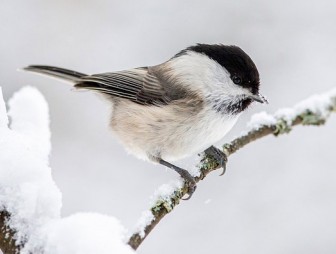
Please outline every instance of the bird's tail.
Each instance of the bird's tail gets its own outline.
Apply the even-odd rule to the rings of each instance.
[[[22,69],[24,70],[33,72],[49,76],[56,78],[73,83],[76,83],[82,77],[87,75],[85,74],[70,70],[62,68],[52,66],[36,65],[31,65],[24,68]]]

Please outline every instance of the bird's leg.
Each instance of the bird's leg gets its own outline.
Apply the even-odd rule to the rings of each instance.
[[[196,189],[197,186],[193,176],[186,170],[176,166],[162,159],[158,159],[160,164],[170,168],[177,172],[186,182],[188,185],[188,194],[189,196],[183,200],[187,200],[190,199]]]
[[[223,170],[220,176],[224,174],[226,172],[226,168],[227,158],[226,154],[219,149],[213,146],[210,147],[205,150],[205,152],[206,154],[213,157],[217,160],[219,164],[222,168]]]

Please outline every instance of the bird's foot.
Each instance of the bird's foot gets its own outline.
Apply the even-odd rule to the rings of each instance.
[[[188,187],[188,192],[187,190],[188,197],[184,198],[181,199],[184,200],[189,200],[191,198],[197,187],[196,180],[195,182],[194,178],[187,170],[181,169],[184,171],[178,174],[183,178],[186,183]]]
[[[193,176],[186,170],[176,166],[168,162],[161,159],[160,158],[159,163],[172,169],[178,173],[184,180],[188,188],[187,195],[188,193],[188,197],[186,198],[181,198],[184,200],[188,200],[191,198],[197,187],[197,186],[196,182]]]
[[[223,170],[220,176],[224,175],[226,171],[227,158],[226,154],[219,149],[213,146],[211,146],[205,150],[205,153],[210,156],[214,157],[214,159],[216,159],[219,165]]]

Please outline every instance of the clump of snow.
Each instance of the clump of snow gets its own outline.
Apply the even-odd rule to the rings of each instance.
[[[251,120],[248,124],[249,130],[258,129],[263,126],[268,126],[276,124],[280,120],[286,121],[289,125],[298,116],[307,112],[310,112],[317,115],[321,118],[327,118],[330,114],[330,107],[335,108],[336,100],[336,88],[326,93],[318,95],[314,95],[300,102],[291,108],[285,108],[279,109],[273,116],[265,112],[258,113],[252,116]]]
[[[277,120],[281,119],[285,121],[286,123],[291,124],[293,120],[296,116],[296,110],[293,108],[282,108],[280,109],[279,109],[275,112],[274,117]]]
[[[302,101],[297,104],[292,108],[287,108],[279,109],[275,114],[275,119],[284,119],[287,123],[291,124],[292,120],[294,120],[296,116],[309,112],[313,113],[323,118],[327,118],[330,114],[330,108],[335,107],[336,101],[336,88],[326,93],[318,95],[314,95]]]
[[[191,176],[195,177],[199,177],[201,174],[201,164],[199,160],[196,161],[195,159],[195,163],[189,167],[188,172],[189,172]],[[204,154],[199,154],[202,155]]]
[[[335,106],[336,96],[336,89],[334,89],[326,93],[318,95],[314,95],[307,99],[302,101],[294,106],[294,109],[298,115],[308,110],[309,111],[319,115],[324,118],[328,117],[330,113],[330,109],[334,104]]]
[[[50,149],[50,137],[48,107],[43,97],[35,88],[25,87],[15,94],[9,103],[9,115],[11,119],[9,128],[5,104],[3,100],[0,87],[0,211],[5,210],[11,215],[7,223],[16,233],[16,244],[26,244],[20,253],[70,254],[105,253],[131,254],[135,252],[124,242],[125,230],[115,218],[97,214],[76,214],[66,218],[60,219],[61,204],[61,193],[52,178],[48,160]]]
[[[175,191],[180,190],[183,186],[184,183],[182,179],[177,179],[177,180],[170,182],[171,183],[161,185],[154,193],[151,199],[151,204],[149,205],[154,206],[157,202],[158,201],[165,201],[169,203],[171,198]]]
[[[137,222],[135,227],[133,231],[134,233],[138,233],[142,239],[145,235],[145,230],[146,226],[150,225],[151,222],[155,219],[154,216],[151,211],[147,210],[145,211],[143,211],[142,214]]]
[[[10,103],[11,118],[11,129],[6,124],[0,124],[0,209],[6,209],[11,215],[9,223],[11,227],[17,231],[17,243],[24,241],[26,236],[32,234],[35,228],[39,227],[47,221],[51,219],[59,218],[61,206],[61,194],[59,190],[52,179],[51,170],[47,163],[47,157],[50,150],[49,140],[48,109],[47,105],[42,95],[35,88],[27,87],[16,93]],[[1,112],[0,119],[5,123],[7,118],[4,103],[2,97],[0,97]],[[35,108],[44,108],[36,112],[40,116],[32,117]],[[38,131],[42,133],[41,137],[37,136]],[[30,103],[33,105],[31,109]],[[36,134],[31,136],[32,133]]]
[[[50,137],[51,135],[49,127],[49,112],[48,105],[43,96],[36,88],[30,87],[24,87],[19,92],[15,93],[9,101],[9,110],[8,114],[11,120],[10,129],[24,136],[28,141],[30,146],[34,146],[33,150],[37,156],[39,156],[47,162],[51,150]]]
[[[263,112],[258,113],[253,115],[247,125],[249,129],[257,129],[261,127],[262,126],[270,126],[276,124],[277,120],[274,116],[267,113],[263,111]]]
[[[89,254],[93,253],[106,254],[133,254],[135,253],[130,246],[124,243],[125,239],[124,238],[126,231],[119,221],[113,217],[99,214],[89,213],[78,213],[63,219],[51,221],[38,231],[38,235],[43,237],[42,242],[39,238],[27,244],[21,253],[37,253],[40,248],[42,247],[37,244],[41,242],[44,253],[51,254]]]

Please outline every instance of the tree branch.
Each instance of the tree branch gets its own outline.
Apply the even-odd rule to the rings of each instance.
[[[269,115],[262,113],[264,120],[259,123],[254,123],[254,128],[250,129],[247,133],[235,139],[229,143],[223,145],[223,151],[228,157],[239,150],[241,148],[254,141],[262,138],[271,134],[277,136],[291,131],[293,126],[302,125],[320,125],[324,124],[331,113],[336,111],[336,88],[328,93],[317,96],[315,96],[303,101],[292,108],[279,110],[273,115]],[[186,194],[188,189],[185,183],[181,188],[177,188],[168,198],[158,198],[155,203],[150,209],[153,216],[152,220],[142,229],[142,232],[135,232],[129,239],[128,243],[135,251],[148,235],[160,221],[178,205],[182,197]],[[200,172],[199,176],[195,177],[195,181],[198,182],[203,179],[211,172],[219,168],[218,162],[211,157],[204,154],[200,162]]]
[[[7,223],[9,219],[9,213],[5,211],[0,211],[0,247],[1,251],[5,254],[15,254],[19,252],[20,247],[16,245],[15,240],[15,231],[10,228]]]

